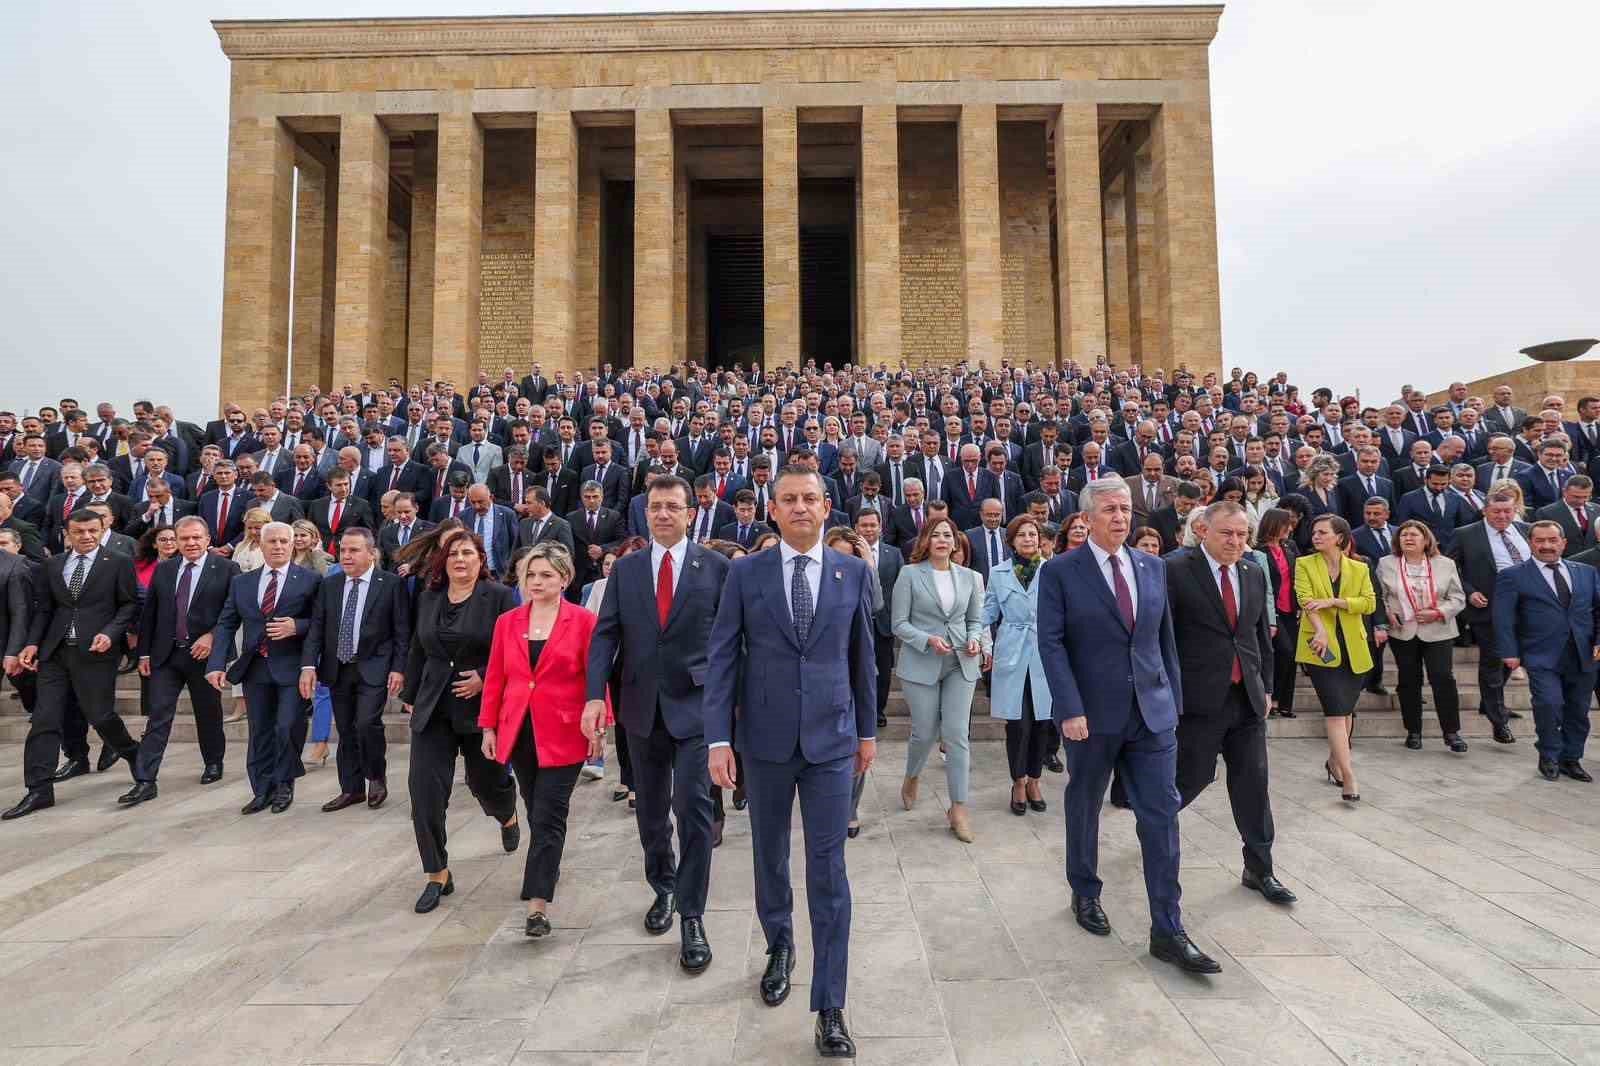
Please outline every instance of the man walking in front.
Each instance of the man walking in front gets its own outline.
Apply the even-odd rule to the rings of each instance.
[[[1099,902],[1102,884],[1097,872],[1099,813],[1113,770],[1121,777],[1136,818],[1151,918],[1150,953],[1190,973],[1218,973],[1221,967],[1191,943],[1182,926],[1180,908],[1176,725],[1182,694],[1172,616],[1168,606],[1165,564],[1158,558],[1129,550],[1124,543],[1132,524],[1132,502],[1127,483],[1119,478],[1086,482],[1079,500],[1090,521],[1090,539],[1083,549],[1055,556],[1042,569],[1038,616],[1040,652],[1053,701],[1053,715],[1063,735],[1069,779],[1065,792],[1066,866],[1076,923],[1094,935],[1110,935],[1110,924]]]
[[[770,507],[783,539],[779,547],[732,563],[710,638],[704,703],[711,779],[723,789],[736,787],[733,742],[742,755],[751,820],[757,908],[767,943],[768,963],[759,985],[764,1002],[776,1007],[788,997],[795,950],[789,865],[791,818],[795,794],[799,794],[805,839],[806,879],[814,955],[810,1006],[817,1015],[814,1043],[822,1058],[854,1058],[856,1049],[844,1019],[851,901],[844,855],[854,773],[864,772],[875,756],[875,667],[871,583],[879,580],[864,561],[824,548],[821,539],[830,507],[826,484],[813,469],[789,466],[777,478]],[[735,703],[740,709],[736,739],[733,731]]]

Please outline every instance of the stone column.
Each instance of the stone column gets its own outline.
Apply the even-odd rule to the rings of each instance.
[[[670,112],[664,109],[643,109],[635,112],[635,135],[633,345],[634,366],[669,369],[676,337],[672,320],[676,173],[673,133]]]
[[[589,139],[580,132],[576,143],[578,159],[578,182],[575,260],[576,322],[575,362],[590,366],[600,366],[601,253],[603,240],[602,200],[603,186],[598,160],[599,152],[591,142],[587,147],[582,143]]]
[[[570,111],[550,111],[537,114],[535,136],[533,359],[540,361],[547,375],[560,368],[571,374],[576,368],[575,355],[577,334],[575,257],[578,213],[578,135]]]
[[[1124,367],[1137,360],[1132,351],[1130,332],[1130,276],[1127,259],[1130,241],[1126,232],[1127,212],[1125,207],[1124,178],[1120,174],[1105,191],[1103,202],[1104,261],[1106,294],[1105,307],[1108,357],[1115,366]]]
[[[962,104],[959,126],[958,169],[961,236],[964,270],[964,300],[967,360],[975,367],[981,362],[998,369],[1003,352],[1003,308],[996,106],[992,104]]]
[[[1061,333],[1065,343],[1064,356],[1087,368],[1106,356],[1105,277],[1097,109],[1095,104],[1066,104],[1061,107],[1055,134],[1055,174]]]
[[[295,153],[292,135],[274,118],[234,118],[230,122],[226,209],[221,351],[220,402],[235,402],[248,409],[263,406],[284,392],[288,371],[291,254]]]
[[[867,105],[862,108],[860,186],[858,217],[861,257],[857,272],[861,280],[860,312],[863,318],[859,334],[864,344],[857,361],[867,365],[883,361],[896,366],[901,353],[901,309],[900,232],[897,107],[890,105]]]
[[[1155,293],[1161,330],[1160,365],[1170,370],[1185,365],[1197,375],[1222,369],[1214,185],[1209,100],[1164,104],[1152,122],[1151,147],[1155,217]]]
[[[435,378],[451,381],[461,390],[475,380],[478,367],[483,184],[483,130],[470,110],[463,108],[439,114],[435,222],[434,293],[432,370]]]
[[[291,353],[290,394],[303,395],[315,386],[327,393],[331,388],[336,285],[337,176],[323,162],[301,153],[297,167],[293,301],[293,341]]]
[[[796,108],[787,106],[763,107],[762,125],[763,311],[763,366],[770,371],[786,364],[798,367],[802,358],[799,247],[799,189]]]
[[[418,131],[415,136],[411,223],[409,247],[409,286],[406,372],[405,379],[408,384],[432,378],[434,297],[434,275],[436,252],[436,211],[438,140],[436,131]]]
[[[339,157],[339,199],[335,331],[332,387],[357,386],[363,381],[381,384],[380,372],[384,361],[384,321],[389,262],[388,235],[389,138],[378,118],[369,112],[341,115]]]

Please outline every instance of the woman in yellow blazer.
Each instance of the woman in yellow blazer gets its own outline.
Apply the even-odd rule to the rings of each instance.
[[[1372,666],[1363,619],[1375,610],[1376,600],[1369,568],[1351,555],[1352,538],[1349,524],[1339,515],[1323,514],[1314,519],[1311,535],[1312,552],[1296,560],[1295,591],[1302,610],[1296,661],[1306,665],[1324,712],[1330,758],[1324,763],[1330,781],[1341,786],[1343,799],[1352,803],[1359,799],[1351,755],[1350,741],[1354,709]]]

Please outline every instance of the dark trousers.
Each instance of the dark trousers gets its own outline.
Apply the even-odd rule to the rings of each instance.
[[[1053,720],[1037,721],[1031,694],[1031,677],[1024,681],[1022,715],[1020,719],[1005,721],[1005,740],[1010,776],[1013,782],[1027,777],[1036,781],[1041,776],[1050,734],[1058,730]]]
[[[1299,669],[1295,659],[1299,629],[1299,620],[1294,615],[1279,611],[1277,633],[1273,640],[1273,664],[1272,697],[1280,711],[1293,711]]]
[[[543,767],[539,765],[530,715],[525,718],[508,759],[527,810],[529,844],[521,893],[521,900],[553,900],[560,873],[571,796],[583,765],[583,761],[564,766]]]
[[[1478,650],[1478,678],[1480,694],[1479,710],[1496,725],[1507,725],[1509,718],[1504,702],[1504,687],[1507,676],[1503,661],[1498,655],[1496,637],[1491,616],[1471,624],[1473,638]]]
[[[896,641],[892,634],[887,637],[875,631],[874,636],[875,658],[878,676],[876,710],[878,715],[884,716],[893,678],[895,645]]]
[[[61,723],[61,747],[63,756],[69,761],[84,761],[88,759],[90,752],[88,737],[89,733],[89,724],[75,695],[68,693]]]
[[[1265,719],[1253,709],[1242,684],[1231,685],[1220,713],[1213,715],[1183,715],[1177,729],[1177,786],[1182,807],[1187,807],[1215,778],[1217,756],[1222,756],[1227,770],[1227,789],[1235,825],[1243,842],[1243,866],[1249,872],[1264,876],[1272,873],[1271,849],[1275,833],[1268,792],[1268,769]]]
[[[115,710],[115,690],[120,650],[102,655],[89,652],[87,645],[71,646],[64,644],[39,665],[37,701],[24,748],[25,785],[30,789],[52,792],[51,777],[55,773],[62,748],[63,720],[71,700],[75,700],[85,720],[93,726],[107,746],[130,760],[138,748]]]
[[[341,793],[357,794],[364,792],[368,781],[379,782],[386,779],[386,744],[383,722],[383,713],[388,695],[386,685],[366,683],[354,665],[344,665],[329,692],[339,739],[336,758]]]
[[[744,762],[751,820],[756,903],[769,954],[779,945],[794,946],[792,889],[789,869],[792,809],[798,792],[805,845],[807,894],[814,955],[810,1005],[812,1011],[845,1007],[851,903],[844,853],[847,826],[850,815],[854,755],[820,763],[809,762],[798,752],[786,762],[770,762],[753,758]]]
[[[713,802],[709,791],[708,750],[703,734],[680,739],[671,735],[658,708],[649,735],[633,734],[628,740],[633,766],[638,834],[644,852],[646,880],[657,893],[676,893],[678,913],[685,918],[702,917],[708,890],[712,847]],[[676,821],[681,861],[675,860],[672,842],[672,820]]]
[[[621,788],[628,791],[634,791],[634,779],[627,730],[619,726],[613,733],[615,757],[619,770],[619,783]],[[607,681],[612,707],[620,707],[620,690],[615,676]]]
[[[1524,665],[1528,675],[1537,734],[1536,747],[1540,758],[1560,761],[1582,759],[1589,730],[1588,710],[1596,683],[1596,676],[1588,652],[1580,653],[1569,640],[1556,670]]]
[[[1090,734],[1085,740],[1064,742],[1068,779],[1064,796],[1067,852],[1066,873],[1075,894],[1088,898],[1099,898],[1103,884],[1097,873],[1099,815],[1113,769],[1119,772],[1136,819],[1153,932],[1168,934],[1181,930],[1178,815],[1180,799],[1176,784],[1177,743],[1174,731],[1151,733],[1135,707],[1122,734]]]
[[[266,660],[258,655],[249,663],[242,683],[248,705],[249,736],[246,765],[248,778],[255,796],[271,795],[279,786],[292,786],[295,779],[305,774],[300,755],[305,733],[305,702],[299,694],[297,682],[281,684],[273,680]]]
[[[134,776],[138,781],[156,781],[167,747],[180,695],[186,690],[190,696],[202,760],[207,765],[220,764],[224,761],[225,747],[220,694],[205,678],[207,660],[193,658],[186,646],[177,646],[165,663],[152,669],[149,680],[150,714],[139,744],[139,753],[135,763]]]
[[[725,819],[724,796],[724,789],[720,786],[713,784],[710,788],[713,807],[713,821],[722,823]],[[735,791],[743,791],[746,786],[744,775],[742,754],[736,751],[734,755],[735,763]],[[857,799],[861,787],[857,786]],[[737,724],[735,724],[735,737],[737,734]]]
[[[1375,639],[1375,614],[1367,616],[1365,623],[1369,653],[1373,665],[1364,682],[1364,687],[1376,687],[1381,685],[1383,674],[1383,667],[1382,658],[1385,645],[1378,644]]]
[[[26,713],[32,714],[36,703],[37,695],[37,674],[32,671],[20,671],[16,677],[10,677],[0,674],[0,688],[3,688],[3,682],[9,682],[16,693]]]
[[[414,830],[424,871],[432,875],[448,868],[446,820],[458,753],[465,764],[467,786],[485,814],[503,825],[516,814],[516,787],[505,767],[482,754],[482,733],[457,733],[446,714],[435,713],[421,731],[412,732],[408,781]]]
[[[1454,640],[1424,641],[1418,637],[1406,640],[1391,639],[1388,643],[1393,652],[1398,672],[1397,693],[1404,724],[1408,733],[1422,733],[1422,689],[1424,668],[1433,694],[1436,710],[1442,733],[1447,735],[1459,732],[1461,727],[1458,689],[1453,674]]]

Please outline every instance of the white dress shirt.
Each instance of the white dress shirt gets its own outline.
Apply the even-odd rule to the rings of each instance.
[[[1559,594],[1556,588],[1555,578],[1549,564],[1537,562],[1539,572],[1547,585],[1559,601]],[[1565,581],[1570,595],[1573,585],[1570,568],[1565,561],[1558,561],[1558,565]]]
[[[672,557],[672,590],[675,595],[681,580],[687,552],[688,538],[684,537],[668,549],[652,539],[651,548],[651,587],[653,591],[658,583],[663,558],[669,555]]]
[[[1128,588],[1136,620],[1138,616],[1138,604],[1139,596],[1131,555],[1124,545],[1116,553],[1123,578]],[[1111,591],[1114,599],[1116,594],[1116,584],[1110,563],[1111,555],[1091,539],[1085,543],[1092,552],[1098,568]]]
[[[365,602],[368,597],[374,574],[374,568],[370,567],[359,577],[346,573],[339,620],[335,623],[336,645],[337,649],[337,635],[342,626],[344,612],[348,610],[350,597],[353,593],[358,597],[355,610],[355,616],[352,630],[358,643],[364,612]]]
[[[1501,535],[1494,527],[1485,523],[1485,530],[1497,571],[1503,570],[1515,564],[1508,553]],[[1504,530],[1504,534],[1517,548],[1519,561],[1526,561],[1533,556],[1528,543],[1515,524],[1511,524]]]
[[[805,577],[811,593],[813,613],[817,607],[822,579],[823,557],[823,545],[820,538],[807,552],[801,553],[789,546],[787,542],[780,542],[780,552],[783,575],[783,591],[793,620],[792,584],[795,566],[793,560],[802,553],[813,561],[804,569]]]
[[[263,565],[260,569],[259,574],[257,596],[257,603],[259,608],[264,599],[268,584],[270,575],[274,573],[278,574],[277,595],[281,601],[286,582],[288,563],[281,567],[274,568]]]

